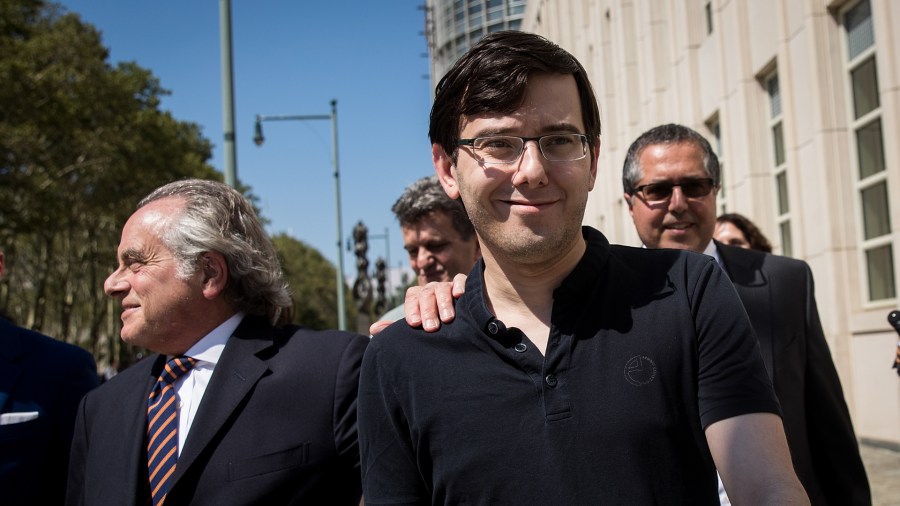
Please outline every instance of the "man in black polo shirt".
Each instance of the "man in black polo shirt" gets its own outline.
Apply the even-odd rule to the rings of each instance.
[[[596,174],[600,128],[598,107],[584,69],[570,54],[541,37],[519,32],[499,32],[486,37],[459,60],[437,87],[430,129],[436,173],[450,198],[461,198],[476,230],[484,257],[471,272],[454,321],[430,336],[399,322],[377,336],[367,350],[362,369],[358,415],[365,501],[370,504],[489,503],[524,504],[718,504],[715,469],[719,470],[734,501],[750,504],[806,504],[806,497],[793,471],[776,401],[747,318],[730,283],[712,259],[686,252],[610,246],[602,233],[580,224]]]

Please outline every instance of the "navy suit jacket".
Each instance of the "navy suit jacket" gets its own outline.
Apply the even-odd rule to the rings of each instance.
[[[841,385],[821,324],[815,298],[812,272],[807,264],[800,260],[716,243],[719,255],[744,305],[760,343],[760,350],[783,410],[783,422],[795,469],[813,505],[871,505],[870,489]]]
[[[64,499],[69,450],[77,407],[85,393],[99,384],[94,361],[90,353],[80,348],[16,326],[0,318],[0,414],[7,418],[31,418],[24,421],[0,425],[0,500],[4,505],[61,504]]]
[[[368,338],[340,331],[315,331],[294,326],[274,328],[258,317],[247,316],[229,339],[210,380],[177,464],[165,505],[200,504],[220,505],[269,504],[358,504],[361,492],[356,414],[359,369]],[[152,355],[121,373],[84,398],[78,416],[72,450],[67,505],[144,505],[149,498],[146,457],[146,399],[166,359],[162,356]]]

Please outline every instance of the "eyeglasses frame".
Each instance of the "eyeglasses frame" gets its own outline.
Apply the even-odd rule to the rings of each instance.
[[[523,156],[527,142],[534,140],[542,157],[548,161],[553,162],[568,162],[581,160],[587,157],[589,146],[588,138],[585,134],[577,133],[557,133],[531,137],[508,135],[493,135],[470,138],[457,139],[457,146],[470,146],[476,154],[477,152],[474,145],[476,141],[480,139],[503,138],[517,138],[523,141],[521,150],[515,159],[508,161],[493,161],[484,163],[501,164],[505,165],[515,163]],[[546,156],[541,145],[541,139],[548,137],[563,136],[571,136],[579,136],[582,143],[582,155],[577,158],[569,160],[552,160]]]

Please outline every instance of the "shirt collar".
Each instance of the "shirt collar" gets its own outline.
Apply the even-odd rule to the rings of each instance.
[[[719,265],[722,265],[722,261],[715,243],[716,242],[711,239],[707,246],[703,252],[704,255],[712,256],[716,260]]]
[[[720,266],[723,266],[722,261],[714,240],[710,240],[706,248],[702,253],[709,256],[713,257]],[[642,244],[641,247],[646,249],[647,248],[645,244]]]
[[[194,358],[200,362],[205,362],[210,363],[214,367],[217,363],[221,355],[228,340],[234,332],[241,322],[245,315],[243,312],[238,312],[210,332],[186,351],[185,355]]]

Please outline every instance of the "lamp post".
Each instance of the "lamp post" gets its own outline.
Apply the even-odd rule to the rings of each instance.
[[[337,253],[337,300],[338,326],[340,330],[346,330],[345,300],[342,237],[341,214],[340,182],[338,151],[337,118],[336,100],[331,100],[331,115],[256,115],[254,142],[257,146],[261,146],[264,141],[262,126],[262,121],[283,121],[296,120],[300,121],[313,120],[330,120],[332,124],[332,143],[333,147],[332,156],[334,172],[335,205],[336,219]]]

